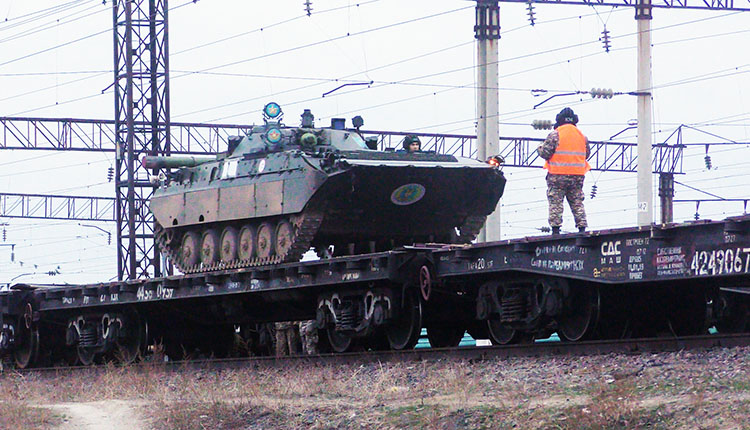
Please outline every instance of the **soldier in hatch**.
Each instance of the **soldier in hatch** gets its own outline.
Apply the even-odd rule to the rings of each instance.
[[[409,153],[412,153],[421,151],[421,142],[416,135],[408,135],[404,138],[403,145],[403,150]]]

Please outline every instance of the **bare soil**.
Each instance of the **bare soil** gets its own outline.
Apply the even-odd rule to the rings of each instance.
[[[227,429],[397,429],[410,428],[433,429],[637,429],[750,429],[750,347],[707,351],[660,354],[522,358],[489,360],[480,362],[444,361],[350,365],[321,365],[301,364],[285,368],[263,367],[222,371],[168,371],[158,364],[135,368],[110,368],[73,373],[62,371],[57,375],[23,375],[8,372],[0,375],[0,418],[13,409],[15,416],[24,415],[25,428]],[[0,428],[8,428],[7,424],[0,419]]]
[[[62,430],[97,430],[101,429],[116,430],[144,430],[148,428],[136,411],[140,402],[117,400],[103,400],[95,402],[74,402],[40,405],[43,408],[51,409],[63,418],[63,422],[57,427]]]

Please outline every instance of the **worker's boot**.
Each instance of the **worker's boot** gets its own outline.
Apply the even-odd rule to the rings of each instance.
[[[560,226],[553,226],[551,230],[551,234],[554,235],[559,235],[560,233]]]
[[[586,227],[578,227],[578,231],[581,233],[584,233],[586,231]]]

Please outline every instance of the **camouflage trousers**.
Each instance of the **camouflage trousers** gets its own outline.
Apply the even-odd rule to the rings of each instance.
[[[587,227],[586,215],[583,202],[584,198],[583,187],[584,179],[584,175],[558,175],[548,174],[546,179],[547,181],[547,194],[549,205],[549,225],[552,227],[561,227],[563,222],[562,216],[564,208],[564,199],[567,199],[569,205],[574,217],[576,228]]]
[[[300,347],[300,341],[298,325],[296,322],[277,322],[275,325],[275,336],[276,340],[275,351],[277,356],[294,355],[299,353]]]
[[[308,320],[300,322],[300,334],[301,336],[303,353],[309,355],[318,354],[318,344],[319,340],[318,335],[318,330],[315,325],[315,320]]]

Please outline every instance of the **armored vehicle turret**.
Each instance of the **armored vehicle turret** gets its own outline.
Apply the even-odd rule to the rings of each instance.
[[[281,124],[282,113],[278,104],[270,103],[264,108],[264,124],[252,127],[246,136],[230,139],[227,152],[210,159],[187,157],[143,157],[143,166],[150,169],[172,169],[161,172],[149,207],[157,222],[155,232],[158,245],[183,273],[296,261],[313,246],[320,255],[331,252],[335,255],[384,250],[407,244],[432,242],[453,243],[473,240],[503,193],[505,178],[498,167],[485,162],[432,152],[380,151],[375,149],[377,142],[363,137],[358,130],[362,119],[356,116],[355,129],[345,129],[344,120],[334,119],[330,128],[316,128],[310,110],[304,110],[301,127],[286,127]]]

